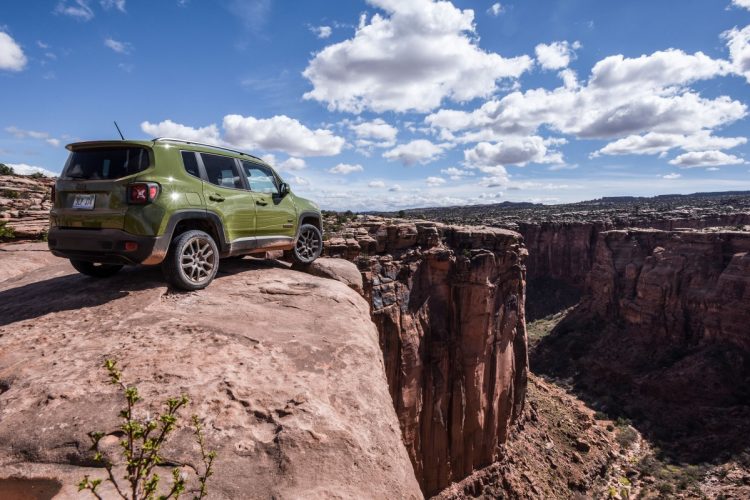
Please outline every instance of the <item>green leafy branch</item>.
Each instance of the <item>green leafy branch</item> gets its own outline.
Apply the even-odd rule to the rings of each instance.
[[[185,478],[178,467],[172,470],[172,483],[167,494],[155,496],[161,479],[153,469],[164,463],[164,459],[160,454],[161,447],[177,427],[179,410],[190,402],[186,395],[167,399],[164,404],[166,410],[152,418],[148,417],[141,422],[134,417],[134,408],[141,399],[136,387],[126,385],[122,380],[122,372],[117,368],[116,361],[107,359],[104,364],[109,376],[110,383],[121,388],[126,399],[126,407],[118,414],[124,422],[119,426],[125,437],[119,442],[125,464],[125,479],[127,483],[123,485],[119,483],[113,471],[114,463],[105,458],[100,449],[100,442],[105,434],[101,432],[93,432],[89,434],[92,444],[91,449],[95,452],[94,460],[102,463],[107,473],[106,479],[91,479],[87,474],[78,485],[79,491],[89,490],[98,500],[103,498],[98,490],[104,481],[110,482],[123,500],[166,500],[172,498],[178,499],[185,489]],[[201,488],[193,500],[200,500],[207,495],[207,480],[213,474],[212,467],[216,455],[214,451],[207,452],[201,423],[197,415],[193,415],[192,420],[195,436],[200,448],[204,472],[197,477]]]

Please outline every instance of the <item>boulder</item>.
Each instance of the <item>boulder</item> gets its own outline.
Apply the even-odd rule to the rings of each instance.
[[[87,432],[102,431],[115,443],[124,399],[119,389],[109,384],[102,366],[105,359],[117,359],[127,382],[138,387],[144,401],[137,406],[136,418],[155,415],[165,398],[185,394],[191,402],[182,413],[185,424],[192,413],[203,419],[208,448],[217,451],[214,476],[209,479],[209,498],[421,498],[388,391],[376,330],[366,301],[346,285],[252,258],[223,263],[219,276],[206,290],[182,294],[165,288],[159,270],[127,268],[111,279],[97,280],[74,273],[67,262],[60,260],[39,263],[36,272],[0,282],[0,492],[37,485],[59,490],[59,498],[78,498],[76,484],[87,474],[94,478],[104,478],[104,470],[94,462]],[[199,453],[190,429],[180,425],[162,454],[168,463],[185,464],[190,487],[195,487],[195,468],[200,469]],[[13,258],[21,263],[23,255],[19,250]],[[159,473],[168,478],[170,468]],[[113,490],[101,490],[106,498]]]
[[[312,263],[307,265],[295,264],[293,268],[319,277],[332,279],[342,282],[360,294],[363,294],[363,283],[361,274],[356,265],[349,261],[341,259],[320,257]]]

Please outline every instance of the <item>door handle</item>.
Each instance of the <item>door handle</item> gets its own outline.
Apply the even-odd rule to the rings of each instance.
[[[209,194],[209,199],[213,201],[221,202],[225,200],[225,198],[218,194],[211,194],[210,196]]]
[[[256,200],[256,204],[262,206],[264,206],[268,205],[268,202],[264,200]]]

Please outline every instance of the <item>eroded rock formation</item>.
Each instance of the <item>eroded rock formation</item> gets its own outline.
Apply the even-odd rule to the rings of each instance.
[[[78,498],[76,485],[87,473],[93,478],[103,478],[106,472],[93,461],[88,432],[103,431],[116,459],[120,409],[125,405],[122,394],[108,383],[102,364],[105,358],[117,359],[128,383],[136,385],[145,401],[138,409],[137,418],[155,415],[164,399],[186,393],[192,401],[182,415],[197,414],[204,419],[208,447],[218,452],[214,476],[209,481],[210,498],[422,498],[401,434],[385,377],[378,339],[366,300],[344,284],[253,259],[223,263],[219,276],[208,289],[191,293],[172,293],[164,286],[159,270],[126,269],[111,279],[97,280],[76,274],[66,261],[34,252],[45,244],[4,246],[0,258],[11,266],[32,258],[37,269],[0,282],[0,494],[30,485],[57,487],[61,498]],[[199,453],[189,428],[180,428],[163,452],[164,460],[199,467]],[[195,486],[195,472],[186,467],[191,486]],[[101,491],[105,498],[115,494],[111,488]],[[159,472],[162,477],[170,477],[171,467]]]
[[[425,494],[432,494],[498,459],[511,424],[523,408],[527,371],[527,352],[524,315],[525,295],[524,249],[519,233],[493,228],[449,226],[429,222],[401,223],[377,219],[351,224],[342,238],[333,238],[327,245],[327,253],[357,260],[364,277],[366,295],[372,303],[372,317],[379,331],[389,385],[406,446]]]
[[[47,232],[49,221],[49,211],[51,207],[51,188],[55,180],[51,178],[10,175],[1,175],[0,180],[0,223],[6,223],[8,227],[12,229],[16,239],[36,239]]]
[[[580,305],[540,346],[532,361],[537,370],[576,378],[578,386],[604,404],[637,420],[641,429],[675,449],[682,460],[706,460],[747,446],[750,417],[750,244],[750,233],[737,231],[712,232],[702,231],[617,230],[601,233],[598,237],[585,297]]]

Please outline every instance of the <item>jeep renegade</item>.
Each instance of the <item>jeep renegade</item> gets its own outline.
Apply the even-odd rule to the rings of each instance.
[[[107,277],[116,273],[125,265],[161,265],[166,278],[173,286],[188,290],[204,289],[214,278],[219,268],[219,259],[274,250],[284,250],[297,263],[310,263],[318,257],[322,249],[322,230],[320,209],[315,203],[295,195],[270,166],[257,157],[235,150],[177,139],[159,138],[152,141],[100,141],[75,143],[67,146],[70,153],[62,173],[54,185],[48,244],[53,255],[69,259],[75,269],[88,276]]]

